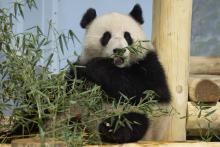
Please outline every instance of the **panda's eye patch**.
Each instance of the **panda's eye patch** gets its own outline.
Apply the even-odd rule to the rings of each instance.
[[[124,37],[128,44],[129,45],[131,45],[133,42],[133,38],[132,40],[131,36],[129,32],[124,32]]]
[[[111,33],[108,31],[106,31],[101,38],[100,41],[103,46],[106,46],[109,41],[111,37]]]

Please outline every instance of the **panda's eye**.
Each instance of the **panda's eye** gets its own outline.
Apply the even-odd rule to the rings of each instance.
[[[129,32],[124,32],[124,37],[128,44],[129,45],[131,45],[133,42],[133,38],[132,40],[131,36]]]
[[[101,38],[100,41],[103,46],[106,46],[108,43],[111,37],[111,33],[108,31],[106,31]]]

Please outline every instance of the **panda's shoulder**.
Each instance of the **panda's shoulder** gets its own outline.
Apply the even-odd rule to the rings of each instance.
[[[152,65],[153,66],[159,64],[160,64],[157,53],[155,52],[157,51],[151,50],[147,52],[143,59],[138,62],[141,64],[148,65]]]

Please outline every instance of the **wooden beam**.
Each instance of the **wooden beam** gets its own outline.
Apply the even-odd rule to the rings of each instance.
[[[215,102],[219,101],[220,97],[220,87],[219,89],[220,81],[220,76],[212,75],[190,75],[189,84],[189,96],[190,100],[194,101],[195,102],[199,102],[197,101],[204,102]]]
[[[169,140],[182,141],[186,139],[186,129],[185,131],[186,119],[180,119],[181,116],[185,116],[187,111],[188,91],[189,57],[189,53],[191,33],[191,27],[192,5],[192,0],[154,0],[153,11],[153,27],[152,40],[155,47],[158,53],[161,62],[165,69],[167,76],[168,82],[172,96],[172,105],[177,113],[170,117],[171,120],[169,125],[167,138],[164,138],[164,140]]]
[[[0,144],[0,147],[11,147],[11,144]]]
[[[208,130],[213,131],[217,134],[220,135],[220,103],[207,104],[206,107],[210,107],[210,108],[202,110],[201,109],[202,107],[192,102],[188,102],[188,106],[187,125],[187,131],[189,136],[201,136],[202,133],[204,135]],[[205,108],[204,105],[203,108]]]
[[[190,61],[190,73],[195,74],[213,74],[215,75],[220,74],[220,58],[219,56],[215,57],[207,57],[195,56],[191,56]]]
[[[11,144],[12,146],[13,147],[41,147],[41,142],[39,138],[27,138],[25,139],[21,139],[13,140]],[[62,141],[58,141],[54,139],[46,139],[44,144],[45,146],[46,147],[55,147],[53,146],[62,147],[67,147],[67,144],[66,143]]]
[[[218,147],[220,146],[220,142],[204,142],[194,141],[178,142],[166,142],[162,141],[158,142],[148,141],[143,141],[145,142],[131,143],[126,144],[110,145],[101,145],[85,146],[86,147],[190,147],[188,146],[193,147]]]
[[[191,74],[190,76],[199,78],[208,79],[212,81],[220,87],[220,75],[215,75],[201,74]]]

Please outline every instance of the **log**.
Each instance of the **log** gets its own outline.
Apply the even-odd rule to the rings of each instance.
[[[13,140],[11,144],[12,147],[41,147],[41,142],[39,138],[28,138],[24,139],[21,139]],[[60,147],[67,147],[66,143],[62,141],[58,141],[54,139],[46,139],[44,144],[45,146],[46,147],[55,147],[53,146]]]
[[[210,130],[215,132],[215,133],[220,135],[220,103],[213,103],[208,105],[208,103],[206,106],[208,109],[204,109],[206,107],[202,106],[204,107],[201,107],[197,104],[193,102],[188,102],[188,108],[187,125],[186,124],[187,131],[187,135],[190,136],[201,136],[203,133],[203,135],[208,131]],[[201,108],[203,108],[204,110],[201,110]],[[209,107],[211,108],[208,108]]]
[[[202,102],[215,102],[219,101],[220,97],[220,87],[219,89],[220,81],[220,76],[212,75],[190,75],[189,84],[189,96],[190,100],[194,101],[195,102],[201,101]]]
[[[188,93],[188,88],[189,66],[189,53],[191,33],[191,27],[192,5],[192,0],[154,0],[153,9],[153,25],[152,38],[153,44],[158,54],[160,60],[165,69],[168,81],[168,83],[172,96],[172,105],[176,113],[170,116],[170,124],[167,126],[169,131],[163,132],[159,134],[169,132],[163,140],[185,141],[186,137],[186,131],[185,127],[186,123],[185,119],[180,119],[181,116],[186,116],[187,109]],[[165,130],[164,128],[160,130]]]
[[[219,75],[220,73],[220,58],[219,56],[213,57],[207,57],[195,56],[191,56],[190,61],[190,73],[193,74],[210,74]]]
[[[215,83],[220,87],[220,75],[215,75],[201,74],[192,74],[189,76],[200,78],[209,79]]]

